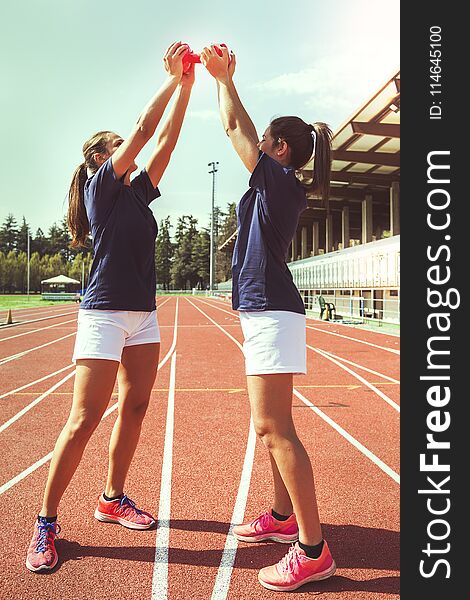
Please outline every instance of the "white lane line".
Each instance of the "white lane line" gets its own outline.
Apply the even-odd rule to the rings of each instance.
[[[31,409],[38,404],[45,398],[61,386],[72,377],[75,375],[75,370],[68,374],[61,380],[54,385],[11,418],[0,426],[0,433],[7,429],[11,425],[18,420]]]
[[[72,333],[67,335],[51,341],[41,345],[13,355],[5,357],[0,360],[0,366],[11,361],[18,359],[32,352],[48,346],[55,343],[76,335],[76,331]]]
[[[309,328],[333,335],[335,335],[356,341],[362,341],[357,338],[347,336],[342,334],[331,332],[326,329],[315,328],[309,325]],[[398,338],[400,338],[400,335],[395,333],[372,330],[363,329],[362,331],[371,332],[369,333],[388,336]],[[211,303],[219,303],[222,301],[214,299],[211,299],[211,302],[205,302],[208,306],[212,306],[221,310],[225,310],[220,308],[215,304]],[[378,348],[389,351],[395,353],[400,354],[399,350],[381,346],[377,346]],[[339,321],[334,324],[341,327],[346,329],[350,328],[350,326]],[[317,318],[313,317],[307,317],[314,321],[324,322]],[[373,345],[372,343],[368,342],[364,342],[362,343]],[[203,302],[205,301],[200,298],[196,298]],[[231,315],[228,311],[224,311]]]
[[[243,348],[239,341],[237,340],[232,336],[220,325],[204,312],[195,304],[188,298],[185,299],[202,314],[217,327],[228,337],[237,345],[242,352],[243,352]]]
[[[359,369],[378,376],[391,382],[396,384],[400,384],[400,381],[388,376],[384,374],[373,370],[349,360],[348,360],[343,357],[338,356],[328,351],[321,349],[323,353],[324,353],[340,361],[351,365]]]
[[[160,491],[154,564],[152,580],[152,600],[166,600],[168,593],[168,562],[170,531],[171,503],[172,464],[174,427],[174,414],[176,379],[176,348],[178,324],[178,316],[179,298],[177,298],[175,316],[173,343],[170,349],[171,359],[169,388],[165,434]]]
[[[231,520],[231,522],[213,590],[211,600],[224,600],[227,596],[230,584],[232,572],[238,545],[238,541],[232,534],[232,530],[235,525],[243,522],[250,484],[253,463],[256,443],[256,436],[252,419],[250,419],[250,426],[246,451],[239,488]]]
[[[5,492],[28,476],[36,470],[48,462],[49,462],[52,457],[53,453],[52,451],[45,456],[40,459],[35,463],[17,475],[12,479],[1,486],[0,487],[0,496]]]
[[[41,321],[45,320],[58,318],[62,316],[67,316],[73,314],[78,314],[78,309],[76,310],[65,313],[62,313],[26,321],[17,322],[11,323],[13,324],[3,326],[0,330],[1,331],[8,328],[20,326]],[[171,297],[163,301],[160,305],[157,302],[157,310],[165,305],[171,298]],[[0,339],[1,342],[4,339],[11,339],[9,338]],[[29,331],[26,333],[30,333]]]
[[[21,318],[34,316],[39,317],[46,315],[53,315],[61,310],[67,310],[67,308],[76,308],[69,305],[61,305],[59,306],[48,307],[46,306],[38,306],[35,308],[31,306],[24,308],[12,308],[11,311],[13,315],[19,314]],[[2,312],[8,313],[8,309],[3,309]],[[28,310],[32,312],[21,312],[24,311],[28,311]],[[54,310],[49,310],[51,308]]]
[[[78,311],[70,311],[70,312],[58,314],[50,316],[29,320],[28,321],[14,322],[9,325],[3,325],[0,330],[1,331],[14,327],[21,327],[21,326],[33,323],[51,319],[55,319],[64,316],[68,316],[76,313]]]
[[[73,362],[65,367],[31,382],[15,389],[0,395],[0,400],[6,397],[21,391],[36,384],[41,382],[75,366]]]
[[[26,469],[4,484],[0,486],[0,496],[12,487],[24,479],[36,470],[48,462],[52,458],[53,452],[51,451],[32,465]],[[160,370],[167,361],[174,349],[176,344],[176,325],[177,311],[175,317],[175,330],[172,347],[163,360],[159,364],[157,370]],[[117,408],[118,404],[117,402],[116,404],[105,412],[101,420],[103,420]],[[178,299],[177,301],[177,310],[178,308]]]
[[[29,330],[25,332],[11,336],[3,338],[0,339],[0,343],[1,342],[9,340],[30,334],[40,331],[42,331],[53,328],[70,323],[75,322],[76,324],[76,319],[71,319],[73,320],[68,320],[60,323],[44,327],[32,330]]]
[[[156,302],[157,311],[158,313],[158,309],[159,309],[165,305],[171,299],[172,298],[170,297],[160,303]]]
[[[177,329],[178,307],[178,297],[177,299],[175,316],[174,331],[172,345],[163,360],[159,363],[157,368],[157,372],[162,368],[171,356],[176,346],[177,334]],[[103,418],[107,417],[110,414],[115,411],[118,407],[118,402],[108,408],[104,413]]]
[[[167,411],[165,436],[161,478],[157,531],[151,596],[152,600],[165,600],[168,595],[168,571],[170,531],[172,467],[174,426],[175,383],[176,379],[176,362],[177,352],[172,353],[170,372],[170,380]]]
[[[352,375],[370,389],[374,392],[398,412],[400,412],[400,406],[392,400],[380,390],[373,385],[365,379],[360,375],[356,373],[348,367],[329,355],[325,353],[321,350],[313,347],[307,344],[307,348],[319,354],[325,358],[329,360],[344,370]]]
[[[400,483],[400,476],[381,460],[339,425],[307,399],[300,392],[294,388],[294,394],[314,412],[334,429],[355,447],[375,464],[385,473],[395,481],[395,482]]]
[[[333,332],[307,325],[307,328],[313,330],[326,334],[335,336],[354,341],[355,342],[371,346],[376,348],[382,350],[396,354],[400,356],[400,350],[382,346],[356,338]]]
[[[393,479],[399,483],[399,475],[395,472],[376,456],[348,433],[334,421],[319,409],[315,406],[294,388],[294,394],[296,395],[316,412],[320,416],[337,431],[342,435]],[[372,385],[367,382],[361,376],[350,371],[355,377],[363,381],[363,383],[369,387]],[[204,315],[216,324],[222,330],[224,329],[214,321],[207,315]],[[337,364],[346,370],[348,368],[338,362]],[[332,358],[324,354],[324,357],[335,362]],[[202,314],[206,314],[196,306],[195,306]],[[375,388],[375,391],[381,395],[380,391]],[[237,341],[237,344],[240,348],[240,344]],[[318,350],[309,347],[316,351]],[[322,353],[322,351],[317,352]]]
[[[243,522],[244,516],[250,484],[253,465],[256,442],[256,437],[252,419],[250,417],[250,425],[245,455],[239,487],[230,525],[215,582],[212,595],[210,600],[225,600],[228,594],[238,543],[232,534],[232,530],[235,525]],[[208,319],[238,346],[243,353],[242,345],[221,326],[190,300],[186,298],[190,304]]]
[[[400,355],[400,351],[396,349],[386,347],[375,344],[349,336],[328,331],[318,328],[306,325],[307,328],[321,332],[326,334],[333,335],[347,339],[383,350],[399,355]],[[197,299],[198,301],[211,307],[227,314],[235,318],[239,318],[237,314],[228,311],[216,305],[198,298]]]

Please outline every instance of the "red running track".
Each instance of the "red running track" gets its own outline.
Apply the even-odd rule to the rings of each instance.
[[[231,521],[254,517],[270,507],[272,498],[268,456],[251,431],[238,316],[223,302],[193,297],[159,298],[159,319],[162,335],[161,364],[137,452],[129,474],[127,493],[160,518],[157,531],[137,532],[93,520],[93,509],[105,481],[108,441],[116,413],[112,397],[110,411],[91,440],[78,471],[64,497],[60,512],[59,569],[44,575],[31,574],[24,566],[25,554],[47,476],[48,456],[69,412],[73,380],[72,353],[76,313],[57,316],[57,306],[39,316],[55,318],[0,329],[0,451],[3,456],[0,479],[0,535],[7,562],[0,576],[0,598],[70,599],[127,598],[226,600],[278,598],[280,594],[263,589],[257,581],[257,570],[280,559],[288,547],[280,544],[238,544],[228,535]],[[399,598],[399,338],[324,322],[308,320],[308,375],[295,377],[294,416],[298,432],[312,459],[324,532],[339,567],[332,579],[303,587],[294,595],[303,599],[320,593],[324,598],[373,600]]]

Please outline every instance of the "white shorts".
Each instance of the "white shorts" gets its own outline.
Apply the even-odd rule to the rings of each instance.
[[[81,359],[106,359],[120,362],[123,348],[136,345],[156,343],[160,343],[160,333],[156,311],[149,312],[101,310],[93,309],[79,309],[78,314],[78,326],[72,362]]]
[[[283,373],[305,374],[307,372],[306,365],[306,315],[285,311],[269,311],[249,312],[241,311],[239,315],[244,338],[243,348],[246,368],[246,375],[253,375]]]

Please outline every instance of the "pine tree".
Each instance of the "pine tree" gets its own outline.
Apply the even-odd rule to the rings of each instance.
[[[31,242],[31,252],[37,252],[41,257],[45,255],[48,251],[49,244],[48,239],[45,235],[41,228],[38,228],[34,237]]]
[[[160,222],[159,231],[156,243],[155,260],[157,279],[157,283],[162,285],[164,290],[169,290],[171,281],[171,268],[174,252],[174,248],[171,240],[170,231],[172,226],[170,222],[170,216]]]
[[[17,242],[16,246],[17,252],[23,252],[27,253],[28,237],[29,233],[29,226],[26,221],[25,217],[23,216],[21,225],[18,232],[17,238]]]
[[[234,202],[228,204],[227,211],[220,227],[217,248],[217,261],[216,259],[217,273],[216,279],[218,282],[225,281],[231,278],[231,270],[232,252],[227,250],[222,251],[218,249],[220,245],[224,243],[237,229],[236,203]]]
[[[7,216],[0,230],[0,250],[6,254],[12,251],[16,251],[18,236],[18,229],[16,220],[11,212]]]
[[[173,263],[171,269],[172,279],[175,289],[179,289],[186,290],[189,286],[189,290],[196,285],[198,278],[193,258],[193,247],[197,233],[197,219],[191,216],[186,215],[178,219],[175,238],[175,250]]]
[[[210,235],[208,229],[202,229],[196,236],[193,247],[193,261],[197,278],[197,283],[196,287],[199,289],[206,289],[210,282]]]

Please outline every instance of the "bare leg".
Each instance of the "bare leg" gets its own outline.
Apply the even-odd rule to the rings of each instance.
[[[292,514],[293,510],[292,502],[287,489],[283,481],[276,463],[272,454],[269,452],[274,485],[274,499],[272,508],[279,514],[288,516]]]
[[[79,464],[88,441],[99,423],[107,406],[113,390],[119,363],[115,361],[98,359],[84,359],[77,361],[72,408],[68,419],[56,443],[49,471],[42,508],[39,514],[43,516],[56,516],[59,503]]]
[[[109,466],[105,494],[110,497],[114,497],[123,493],[125,480],[140,436],[142,422],[148,406],[151,392],[157,372],[160,344],[143,344],[124,348],[121,361],[121,366],[118,373],[119,395],[119,414],[112,432],[109,449]]]
[[[293,380],[292,374],[254,375],[247,377],[248,389],[255,430],[271,454],[277,466],[279,474],[290,497],[299,526],[299,540],[306,545],[317,545],[322,539],[322,535],[316,499],[313,475],[310,460],[296,433],[292,418],[292,402]],[[277,481],[277,491],[285,502],[285,493]],[[276,486],[277,475],[273,470],[273,475]]]

